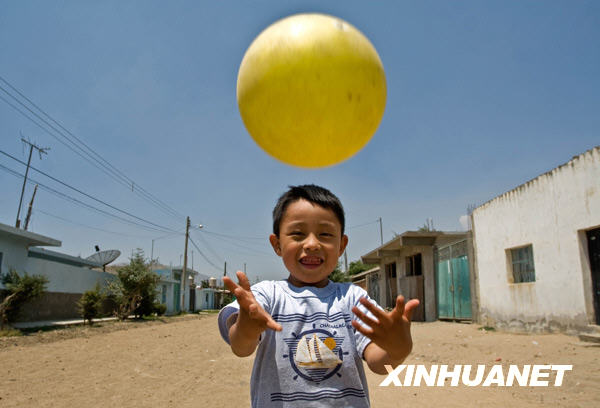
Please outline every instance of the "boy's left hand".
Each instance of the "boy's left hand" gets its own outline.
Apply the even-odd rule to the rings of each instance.
[[[418,299],[412,299],[405,304],[403,296],[398,296],[396,300],[396,306],[391,312],[387,312],[381,309],[365,298],[360,298],[360,303],[369,311],[373,314],[376,320],[370,317],[356,306],[352,308],[353,313],[363,322],[370,327],[365,327],[355,320],[351,322],[355,329],[370,339],[378,346],[386,352],[392,360],[401,361],[409,354],[412,349],[412,340],[410,332],[410,327],[412,315],[414,310],[420,303]]]

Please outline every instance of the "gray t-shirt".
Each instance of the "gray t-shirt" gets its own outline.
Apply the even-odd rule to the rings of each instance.
[[[358,300],[362,297],[368,298],[367,293],[360,287],[346,283],[335,283],[331,281],[323,288],[309,287],[296,287],[284,281],[264,281],[252,286],[251,290],[259,303],[282,327],[281,333],[270,330],[263,332],[256,353],[251,381],[251,391],[252,407],[370,407],[368,389],[362,362],[363,353],[370,340],[354,329],[350,323],[353,318],[352,307],[356,305],[365,310]],[[219,318],[219,329],[224,340],[229,343],[227,320],[240,309],[236,300],[220,311]]]

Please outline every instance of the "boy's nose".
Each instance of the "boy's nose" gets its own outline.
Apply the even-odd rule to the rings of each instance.
[[[304,248],[308,250],[318,250],[320,247],[320,243],[316,235],[311,233],[306,238],[304,244]]]

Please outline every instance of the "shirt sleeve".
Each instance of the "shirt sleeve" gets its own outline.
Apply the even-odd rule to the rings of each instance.
[[[236,319],[236,317],[239,312],[239,303],[235,300],[227,305],[219,312],[218,319],[219,332],[226,343],[230,344],[229,335],[229,329]],[[266,282],[261,282],[251,287],[252,292],[258,303],[270,314],[271,310],[268,292],[266,289]]]
[[[375,320],[377,320],[375,316],[362,305],[359,301],[363,297],[375,305],[379,308],[383,310],[383,309],[376,301],[369,297],[368,293],[363,289],[359,287],[353,286],[356,288],[354,293],[353,300],[353,306],[356,306],[369,317]],[[367,346],[371,343],[371,339],[370,339],[355,329],[354,328],[354,333],[357,351],[364,361],[364,351]],[[365,327],[370,327],[364,323],[359,319],[355,317],[355,320],[360,324]]]

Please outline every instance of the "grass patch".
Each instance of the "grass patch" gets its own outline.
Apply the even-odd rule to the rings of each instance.
[[[0,330],[0,337],[15,337],[22,336],[23,334],[20,330],[16,329],[3,329],[5,330]]]
[[[485,332],[491,331],[489,332],[494,332],[497,330],[493,327],[489,326],[483,326],[478,329],[478,330],[483,331],[487,331]]]

